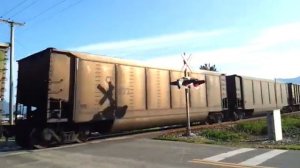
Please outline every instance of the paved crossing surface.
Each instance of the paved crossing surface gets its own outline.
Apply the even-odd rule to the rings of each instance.
[[[177,142],[171,142],[147,139],[134,139],[123,137],[94,141],[84,144],[78,144],[50,149],[31,151],[5,152],[0,152],[0,168],[38,168],[42,167],[46,168],[80,168],[109,167],[107,168],[122,167],[128,168],[135,167],[142,167],[149,168],[156,167],[160,168],[167,167],[173,167],[177,168],[181,167],[202,168],[223,167],[234,168],[250,167],[254,168],[269,167],[292,168],[299,168],[300,160],[300,151],[275,150],[247,148],[236,148],[220,146],[192,144]]]

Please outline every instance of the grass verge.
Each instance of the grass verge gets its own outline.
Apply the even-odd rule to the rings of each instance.
[[[185,137],[181,135],[185,132],[178,132],[168,133],[157,137],[154,139],[174,141],[178,141],[190,143],[207,144],[214,144],[236,146],[250,147],[261,148],[284,149],[291,150],[300,150],[300,114],[287,116],[282,117],[282,122],[283,140],[275,142],[267,139],[267,123],[265,119],[250,121],[241,122],[234,125],[228,126],[220,126],[216,125],[214,128],[194,130],[192,131],[197,135],[194,137]]]

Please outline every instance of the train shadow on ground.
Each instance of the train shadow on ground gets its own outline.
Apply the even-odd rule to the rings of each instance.
[[[0,141],[0,153],[13,151],[17,151],[22,149],[21,147],[16,144],[14,138],[9,138],[7,141],[5,138],[1,138]]]

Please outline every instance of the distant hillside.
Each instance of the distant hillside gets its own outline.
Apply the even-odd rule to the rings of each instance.
[[[282,78],[276,79],[279,81],[281,81],[287,83],[295,83],[300,84],[300,75],[299,77],[293,78]]]

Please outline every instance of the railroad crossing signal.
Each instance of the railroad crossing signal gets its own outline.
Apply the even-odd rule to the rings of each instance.
[[[172,85],[176,85],[178,88],[179,90],[181,87],[190,88],[192,86],[196,88],[202,84],[206,82],[204,80],[200,80],[195,78],[187,77],[183,77],[181,78],[176,81],[169,83]]]
[[[190,86],[192,86],[197,87],[206,82],[203,80],[201,80],[194,78],[189,77],[187,72],[188,68],[191,73],[192,71],[189,65],[188,64],[191,58],[191,53],[186,59],[186,55],[184,52],[181,56],[183,60],[183,65],[182,70],[184,70],[184,77],[181,78],[176,80],[177,81],[170,82],[170,85],[176,85],[178,88],[179,89],[184,86],[185,88],[185,92],[186,108],[187,126],[186,130],[186,134],[183,135],[189,137],[195,135],[191,133],[190,120],[190,108],[189,92]]]
[[[176,81],[171,82],[170,85],[174,85],[178,87],[179,90],[181,87],[185,87],[186,89],[191,87],[192,86],[197,87],[206,82],[203,80],[201,80],[194,78],[189,77],[187,71],[188,69],[191,73],[192,72],[191,67],[190,69],[189,63],[191,59],[191,54],[187,57],[186,58],[186,53],[184,53],[181,56],[183,60],[183,65],[181,69],[182,70],[184,71],[184,77],[181,78]]]
[[[182,70],[184,70],[185,74],[187,71],[188,68],[190,72],[192,72],[191,67],[190,69],[189,63],[191,59],[191,53],[186,59],[186,55],[184,52],[182,56],[181,54],[181,56],[183,60],[183,65],[181,69]],[[187,74],[184,75],[186,76]]]

